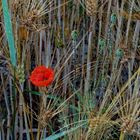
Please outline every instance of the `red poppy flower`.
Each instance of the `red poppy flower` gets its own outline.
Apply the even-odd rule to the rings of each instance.
[[[51,68],[47,68],[44,66],[39,66],[35,68],[32,72],[30,77],[30,81],[36,86],[47,86],[51,84],[54,78],[54,72]]]

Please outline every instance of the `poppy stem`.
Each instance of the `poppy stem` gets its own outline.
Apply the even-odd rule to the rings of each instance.
[[[39,118],[41,118],[42,112],[46,107],[46,87],[39,87],[39,92],[43,94],[42,95],[40,101],[40,109]],[[37,140],[40,140],[41,134],[42,124],[39,119],[38,124],[38,129],[37,136]]]

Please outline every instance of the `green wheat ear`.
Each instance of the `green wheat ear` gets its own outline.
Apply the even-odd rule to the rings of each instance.
[[[15,66],[16,66],[16,52],[14,43],[14,39],[12,29],[11,19],[8,8],[7,0],[2,0],[2,6],[4,18],[5,31],[6,33],[8,44],[10,53],[10,57],[12,65]]]

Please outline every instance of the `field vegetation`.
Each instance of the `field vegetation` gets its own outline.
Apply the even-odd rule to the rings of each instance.
[[[140,138],[140,53],[140,0],[1,0],[0,3],[0,140],[139,140]]]

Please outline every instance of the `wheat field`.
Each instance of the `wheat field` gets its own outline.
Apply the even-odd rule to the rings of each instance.
[[[140,140],[140,55],[140,0],[1,0],[0,3],[0,140]]]

